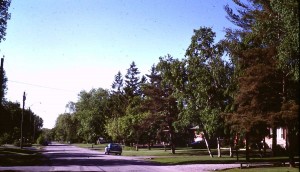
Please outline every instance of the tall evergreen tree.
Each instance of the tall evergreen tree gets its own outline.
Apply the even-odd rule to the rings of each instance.
[[[123,77],[120,71],[115,75],[115,79],[112,84],[112,91],[110,95],[109,104],[110,102],[110,108],[111,118],[115,118],[120,117],[125,115],[125,113],[127,105],[128,102],[126,100],[124,90]]]
[[[119,72],[115,75],[115,79],[113,83],[112,84],[112,89],[116,91],[114,91],[112,92],[119,94],[123,92],[123,77],[120,71],[117,71]]]
[[[156,138],[160,140],[161,141],[165,141],[162,136],[163,130],[160,126],[163,123],[164,119],[161,115],[160,113],[164,110],[164,93],[162,85],[161,86],[162,79],[155,65],[154,64],[151,68],[150,72],[151,73],[146,75],[148,79],[148,82],[142,85],[142,91],[145,97],[144,98],[143,105],[142,105],[144,110],[148,112],[148,114],[145,118],[142,124],[143,128],[147,131],[148,139],[148,145],[150,139],[154,139]]]
[[[158,58],[161,59],[157,65],[157,71],[158,71],[161,78],[162,79],[160,85],[162,92],[161,99],[163,107],[163,108],[159,113],[163,120],[161,124],[161,128],[164,130],[168,131],[169,137],[169,141],[171,148],[172,153],[175,154],[175,151],[176,125],[179,121],[179,111],[176,97],[175,92],[176,85],[176,81],[178,81],[178,76],[176,72],[177,67],[176,69],[177,64],[179,64],[179,60],[175,59],[170,55],[167,55],[163,57]]]
[[[140,73],[137,67],[136,66],[135,62],[133,62],[130,64],[130,68],[127,69],[127,72],[125,76],[125,89],[124,87],[125,92],[129,99],[133,98],[133,97],[138,95],[138,91],[140,84],[140,77],[138,76]]]

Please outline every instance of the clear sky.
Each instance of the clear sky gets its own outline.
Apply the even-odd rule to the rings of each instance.
[[[58,115],[65,112],[65,105],[70,101],[77,102],[78,94],[82,89],[88,91],[93,88],[99,88],[110,89],[115,76],[119,70],[124,76],[132,61],[134,60],[142,75],[148,73],[152,65],[158,62],[159,57],[169,54],[176,58],[183,58],[194,30],[202,26],[212,27],[217,34],[217,39],[224,37],[224,27],[233,27],[225,16],[224,5],[232,2],[223,0],[58,0],[12,0],[10,10],[11,18],[8,22],[6,40],[0,43],[0,55],[5,56],[4,67],[8,81],[7,99],[14,102],[22,102],[22,97],[24,90],[27,95],[25,108],[31,108],[33,112],[43,118],[45,128],[53,128]]]

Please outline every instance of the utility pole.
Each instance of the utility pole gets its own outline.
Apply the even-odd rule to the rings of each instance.
[[[24,111],[26,96],[24,91],[23,96],[23,106],[22,110],[21,125],[21,132],[20,145],[21,150],[23,146],[23,121]]]

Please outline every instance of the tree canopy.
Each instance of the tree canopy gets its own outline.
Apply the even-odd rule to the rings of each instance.
[[[178,59],[168,54],[160,57],[158,63],[151,66],[150,73],[142,77],[135,62],[131,63],[124,77],[120,71],[115,75],[111,90],[95,89],[80,92],[78,102],[69,105],[74,109],[71,114],[63,114],[59,118],[57,125],[57,132],[60,132],[59,127],[60,120],[70,121],[76,131],[76,137],[78,141],[94,142],[97,137],[104,136],[108,139],[127,144],[148,144],[156,142],[168,142],[174,154],[175,146],[182,143],[176,139],[180,136],[184,143],[190,143],[193,139],[190,128],[199,126],[199,130],[203,131],[205,140],[211,140],[224,138],[233,141],[233,136],[240,136],[247,140],[245,146],[248,151],[250,141],[259,141],[270,134],[268,128],[285,127],[288,132],[287,145],[289,152],[295,149],[298,123],[299,105],[299,19],[298,2],[294,0],[283,1],[277,0],[251,0],[245,1],[233,0],[235,6],[225,6],[227,17],[238,28],[227,28],[225,37],[217,42],[216,35],[213,29],[205,26],[195,29],[185,55],[182,59]],[[61,137],[66,140],[72,137]]]

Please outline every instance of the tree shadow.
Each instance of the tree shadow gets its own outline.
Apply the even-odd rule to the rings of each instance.
[[[148,166],[155,165],[160,165],[155,163],[150,162],[135,160],[117,159],[101,159],[90,157],[85,157],[87,158],[77,159],[52,159],[50,165],[55,166],[70,166],[74,165],[87,166],[117,166],[136,165],[150,165]]]
[[[155,165],[161,165],[158,163],[145,161],[143,160],[127,159],[123,159],[118,156],[113,155],[107,155],[96,153],[78,153],[74,152],[74,153],[70,152],[64,153],[60,150],[48,150],[50,151],[45,151],[42,153],[46,158],[47,156],[47,161],[45,161],[45,164],[52,166],[70,166],[74,165],[87,166],[110,166],[141,165],[150,165],[148,166]],[[113,159],[114,156],[117,158]]]

